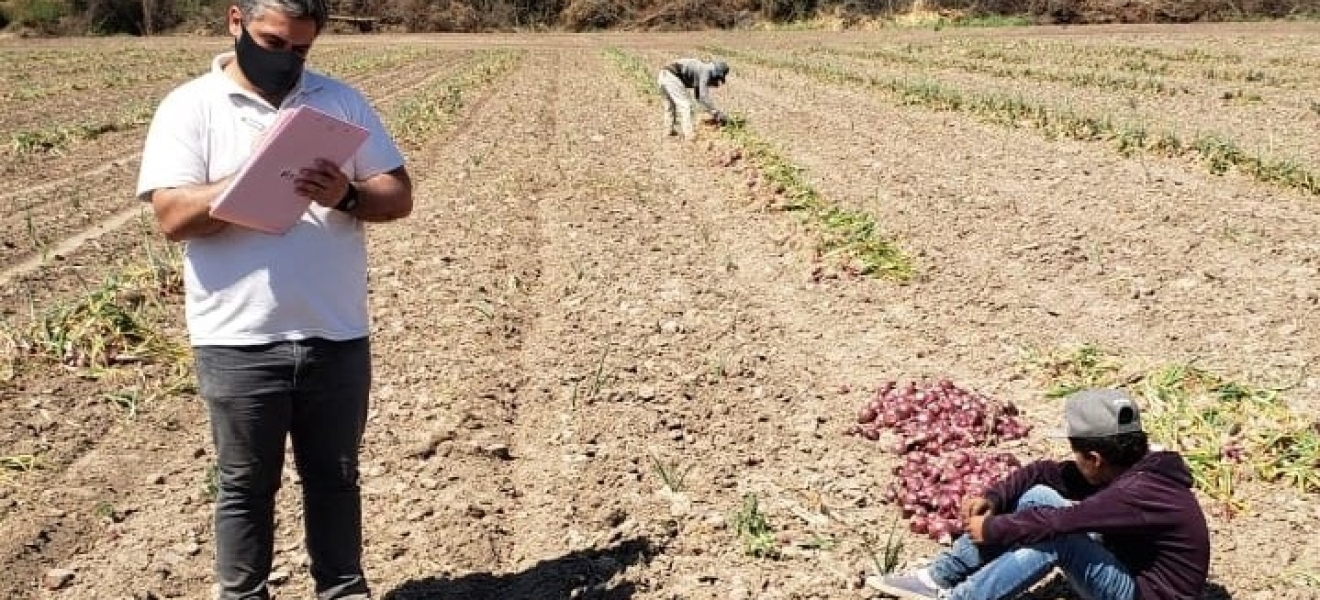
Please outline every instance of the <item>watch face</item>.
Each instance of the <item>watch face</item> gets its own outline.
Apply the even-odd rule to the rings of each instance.
[[[356,187],[350,183],[349,188],[344,197],[335,208],[342,211],[350,212],[356,208],[360,202],[360,194]]]

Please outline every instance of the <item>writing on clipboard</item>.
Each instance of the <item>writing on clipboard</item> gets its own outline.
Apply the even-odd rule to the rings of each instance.
[[[281,112],[251,156],[236,174],[223,192],[212,201],[210,211],[212,217],[271,234],[284,234],[300,220],[311,200],[296,193],[295,181],[302,169],[312,167],[317,159],[324,159],[342,167],[365,141],[370,133],[366,129],[308,106],[301,106]]]

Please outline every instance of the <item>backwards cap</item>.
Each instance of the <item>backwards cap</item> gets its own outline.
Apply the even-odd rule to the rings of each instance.
[[[1141,431],[1140,411],[1134,400],[1125,391],[1114,389],[1088,389],[1073,393],[1067,397],[1064,414],[1065,420],[1064,436],[1071,438],[1100,438]]]

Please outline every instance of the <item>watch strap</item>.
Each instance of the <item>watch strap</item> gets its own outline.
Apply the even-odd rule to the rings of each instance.
[[[357,187],[350,182],[343,198],[336,204],[335,209],[344,212],[351,212],[357,208],[361,202],[361,196]]]

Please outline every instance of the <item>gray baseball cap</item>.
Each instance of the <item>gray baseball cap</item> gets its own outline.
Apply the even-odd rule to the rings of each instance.
[[[726,79],[730,70],[729,66],[726,62],[717,60],[712,63],[711,76],[712,78],[717,79],[722,83]]]
[[[1085,389],[1067,396],[1064,413],[1065,419],[1064,437],[1075,438],[1099,438],[1134,432],[1142,431],[1140,411],[1135,401],[1125,391],[1116,389]]]

